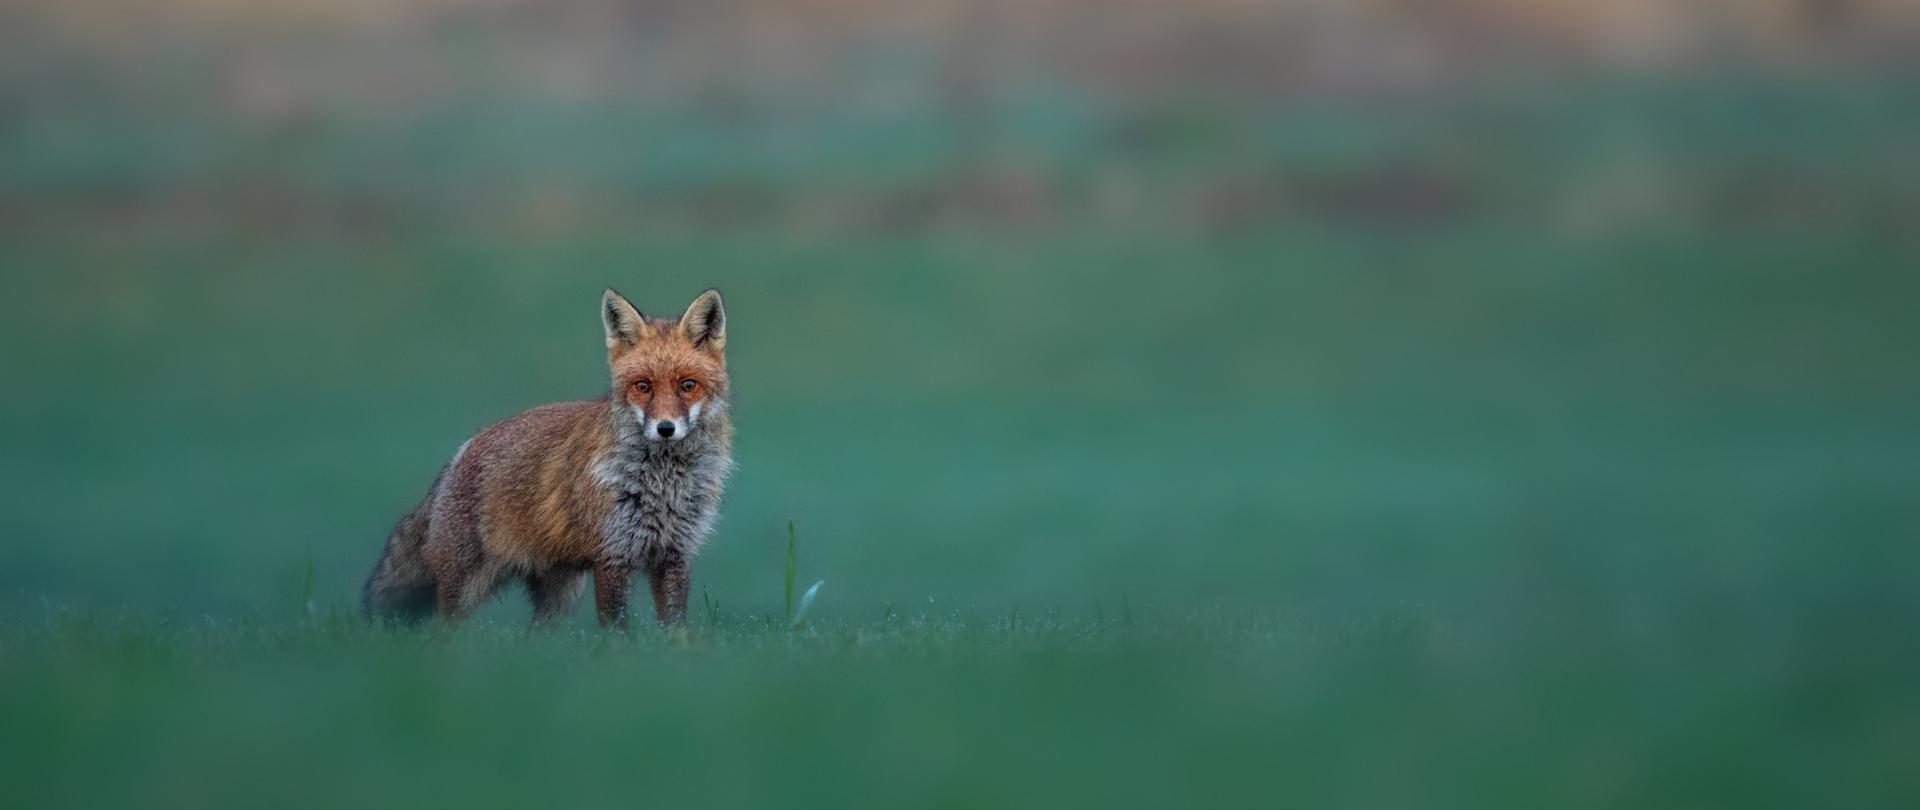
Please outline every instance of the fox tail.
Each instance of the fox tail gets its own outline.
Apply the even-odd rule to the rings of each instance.
[[[370,620],[385,620],[413,624],[428,618],[435,610],[437,594],[436,581],[424,558],[424,545],[427,538],[433,494],[430,490],[429,496],[398,522],[386,542],[384,551],[365,584],[363,591],[363,609]],[[440,484],[436,479],[434,492]]]

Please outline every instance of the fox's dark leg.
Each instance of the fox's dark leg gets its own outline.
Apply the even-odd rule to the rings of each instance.
[[[628,598],[631,576],[631,567],[621,563],[603,561],[595,564],[593,572],[595,584],[596,607],[600,625],[604,628],[615,628],[623,631],[628,628]]]
[[[433,523],[423,551],[427,564],[436,582],[436,617],[442,622],[451,624],[466,618],[497,583],[498,574],[497,565],[491,564],[484,553],[478,532],[461,519],[456,517],[448,520],[437,520]]]
[[[457,622],[469,616],[479,605],[496,592],[505,580],[499,562],[476,555],[437,559],[433,566],[438,584],[436,596],[438,618],[448,623]]]
[[[525,580],[533,606],[533,621],[535,625],[551,625],[563,621],[572,613],[585,584],[584,571],[573,569],[551,569],[544,572],[528,575]]]
[[[470,611],[474,600],[467,597],[475,571],[448,568],[439,572],[436,594],[436,617],[446,622],[456,622],[464,618]]]
[[[690,585],[689,565],[683,553],[676,551],[665,553],[649,570],[650,583],[658,621],[665,626],[682,622],[685,617]]]

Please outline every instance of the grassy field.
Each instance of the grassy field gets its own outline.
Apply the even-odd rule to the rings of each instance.
[[[153,806],[581,802],[1000,805],[1221,803],[1347,806],[1899,806],[1915,787],[1905,763],[1915,716],[1911,663],[1888,660],[1905,635],[1856,634],[1854,642],[1803,642],[1786,651],[1722,644],[1654,649],[1577,636],[1507,646],[1403,612],[1355,622],[1270,610],[1141,615],[1115,610],[1102,620],[1019,614],[978,621],[920,614],[786,631],[750,616],[703,614],[685,634],[624,639],[571,630],[529,637],[518,629],[475,627],[450,635],[373,633],[357,623],[144,625],[74,620],[7,627],[4,705],[13,732],[9,788],[24,806]]]
[[[784,630],[753,617],[698,615],[685,633],[628,639],[572,630],[528,637],[521,629],[474,627],[451,634],[384,634],[355,623],[146,625],[72,620],[5,628],[8,791],[19,806],[398,805],[655,802],[731,806],[1308,804],[1318,806],[1898,806],[1913,795],[1911,662],[1884,669],[1877,653],[1843,643],[1791,651],[1622,648],[1594,638],[1562,638],[1516,649],[1405,613],[1351,622],[1267,611],[1132,615],[1113,610],[1103,621],[1021,613],[980,621],[918,614]],[[1840,656],[1813,668],[1796,659],[1814,651]]]
[[[95,64],[52,45],[14,57],[99,81],[0,85],[0,689],[0,804],[8,807],[702,804],[721,806],[1910,807],[1920,803],[1919,399],[1917,97],[1910,81],[1585,81],[1511,100],[1497,92],[1347,100],[1304,93],[1268,107],[1134,94],[1132,109],[1050,81],[1015,82],[967,138],[932,99],[946,74],[937,60],[850,71],[876,84],[841,107],[706,87],[675,108],[593,86],[569,94],[465,72],[365,100],[357,70],[435,61],[409,35],[484,67],[496,49],[453,28],[292,49],[285,75],[318,84],[216,83],[226,63],[181,46],[173,72]],[[584,608],[566,628],[532,635],[517,591],[457,631],[387,632],[358,622],[355,595],[387,532],[467,435],[532,404],[599,395],[607,385],[595,303],[610,284],[653,315],[676,312],[708,285],[726,291],[740,462],[717,533],[694,567],[694,618],[683,631],[601,636]],[[825,582],[804,626],[788,627],[783,581],[790,521],[798,537],[797,583]]]
[[[833,580],[822,608],[868,619],[886,604],[1083,611],[1095,601],[1274,600],[1330,608],[1398,602],[1575,600],[1581,591],[1767,600],[1783,585],[1890,583],[1883,559],[1835,552],[1860,545],[1890,554],[1911,527],[1912,376],[1901,373],[1914,328],[1902,314],[1915,282],[1886,263],[1904,247],[1819,235],[1746,233],[1723,244],[1660,236],[1575,247],[1489,230],[1398,237],[1312,232],[1220,239],[1095,234],[999,243],[927,237],[811,245],[768,239],[431,242],[384,248],[335,242],[5,248],[10,267],[67,267],[37,277],[9,302],[8,342],[47,350],[14,354],[9,410],[4,588],[14,606],[283,616],[299,607],[309,557],[322,606],[346,606],[392,520],[420,497],[438,466],[472,430],[535,403],[597,394],[605,377],[591,301],[612,281],[655,310],[675,308],[706,282],[732,290],[741,463],[722,529],[696,583],[738,609],[762,612],[793,519],[807,551],[805,577]]]
[[[1883,270],[1888,245],[1821,234],[1748,234],[1718,242],[1652,236],[1571,251],[1562,243],[1457,229],[1384,239],[1317,229],[1208,241],[1168,235],[1056,234],[1003,243],[935,236],[845,243],[628,237],[537,244],[451,239],[377,248],[343,241],[7,245],[9,267],[64,267],[9,301],[8,345],[55,348],[11,354],[8,436],[0,671],[6,786],[26,806],[654,801],[723,804],[1298,804],[1344,806],[1899,806],[1917,789],[1907,761],[1917,738],[1913,484],[1911,273]],[[609,280],[659,310],[711,282],[731,291],[742,462],[720,532],[695,569],[696,617],[686,634],[603,639],[588,625],[528,638],[517,593],[454,635],[370,632],[351,618],[354,592],[386,529],[468,431],[527,404],[594,393],[602,374],[591,302]],[[809,628],[781,627],[787,520],[797,523],[800,584],[825,579]]]

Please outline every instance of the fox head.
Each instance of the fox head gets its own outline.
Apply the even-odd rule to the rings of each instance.
[[[720,292],[710,289],[699,295],[677,321],[645,318],[624,296],[609,288],[603,295],[602,312],[615,401],[625,403],[649,442],[680,442],[703,428],[703,423],[717,418],[727,406],[728,381],[725,368],[726,318]]]

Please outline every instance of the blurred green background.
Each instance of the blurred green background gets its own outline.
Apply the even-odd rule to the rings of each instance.
[[[594,800],[636,796],[618,766],[685,774],[666,803],[837,803],[852,794],[891,804],[1286,802],[1344,806],[1907,804],[1920,707],[1910,693],[1920,621],[1920,376],[1912,374],[1920,232],[1920,15],[1902,3],[1332,3],[583,3],[560,8],[504,0],[339,4],[182,1],[10,6],[0,25],[0,597],[6,749],[30,804],[221,804],[536,800],[575,788],[573,762],[592,765]],[[385,534],[468,434],[525,407],[605,390],[596,301],[607,285],[661,316],[717,285],[729,304],[739,464],[719,530],[696,566],[696,635],[609,648],[588,630],[519,640],[525,600],[502,598],[464,641],[356,634],[343,624]],[[798,525],[801,580],[827,580],[807,634],[754,630],[779,614],[787,520]],[[329,790],[300,781],[310,768],[339,774]],[[232,759],[254,776],[210,778]]]

